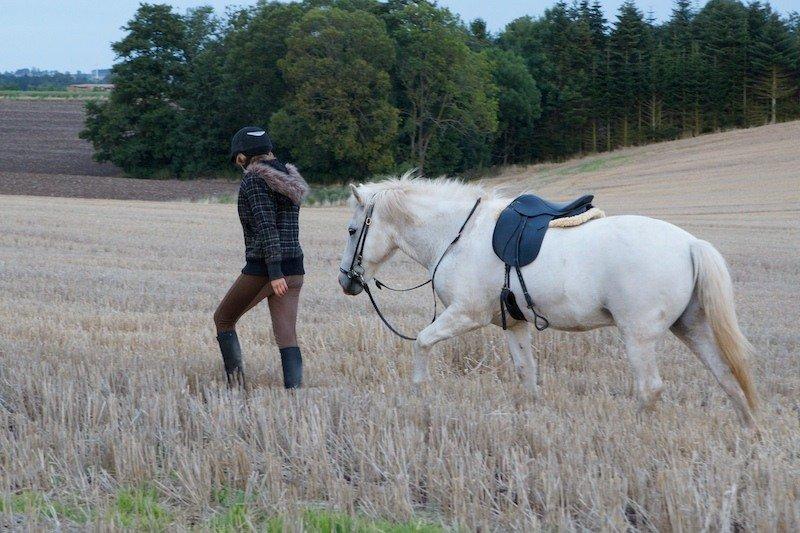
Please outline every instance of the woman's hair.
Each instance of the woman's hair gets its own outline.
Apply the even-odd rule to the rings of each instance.
[[[246,169],[251,163],[262,161],[266,161],[274,158],[275,156],[270,152],[267,154],[263,154],[252,156],[248,156],[243,153],[238,153],[235,157],[235,163],[236,165]]]

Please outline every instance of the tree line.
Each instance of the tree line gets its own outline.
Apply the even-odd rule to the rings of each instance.
[[[20,69],[14,72],[8,71],[4,72],[0,72],[0,90],[13,90],[24,91],[47,90],[65,90],[68,85],[83,83],[105,83],[105,79],[96,79],[92,74],[79,72],[75,73],[52,71],[42,71],[35,69]]]
[[[564,159],[569,156],[722,130],[800,118],[800,17],[795,13],[785,17],[760,1],[712,0],[696,11],[689,0],[677,0],[669,20],[659,24],[629,1],[621,6],[614,21],[606,21],[599,1],[558,2],[540,17],[521,17],[493,36],[480,18],[466,25],[452,12],[426,0],[308,0],[288,3],[264,2],[217,16],[209,6],[178,14],[168,5],[142,4],[126,27],[127,35],[112,45],[118,59],[111,72],[115,88],[107,101],[87,103],[85,138],[93,142],[98,160],[112,162],[134,177],[190,177],[213,175],[226,167],[226,147],[231,134],[245,124],[265,125],[275,140],[278,156],[295,161],[313,181],[334,183],[418,166],[427,175],[466,172],[494,165]]]

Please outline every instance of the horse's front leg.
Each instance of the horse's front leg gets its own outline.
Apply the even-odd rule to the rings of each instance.
[[[484,323],[465,313],[456,306],[450,306],[432,323],[421,331],[413,345],[414,361],[413,383],[418,384],[430,379],[428,363],[431,349],[436,343],[470,331],[486,325],[488,321]]]

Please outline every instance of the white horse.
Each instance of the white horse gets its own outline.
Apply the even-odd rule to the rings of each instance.
[[[568,331],[582,331],[610,325],[618,326],[634,373],[640,407],[648,409],[661,394],[663,386],[656,360],[655,343],[668,329],[700,357],[732,401],[743,425],[753,428],[757,396],[747,367],[751,346],[739,329],[735,312],[731,280],[724,259],[712,245],[667,222],[640,216],[615,216],[593,220],[573,228],[551,228],[547,232],[536,260],[521,270],[538,312],[547,318],[552,328]],[[373,211],[362,253],[363,281],[371,281],[379,268],[398,249],[429,270],[430,275],[478,198],[482,200],[457,243],[444,255],[435,277],[435,292],[446,307],[439,317],[419,333],[413,347],[414,361],[413,381],[418,384],[429,378],[428,361],[431,348],[438,342],[490,324],[501,325],[498,296],[504,280],[504,265],[492,250],[492,235],[497,217],[511,199],[481,187],[445,179],[427,180],[406,177],[352,187],[352,217],[349,224],[350,237],[344,250],[339,281],[345,293],[353,296],[364,290],[360,283],[343,272],[350,269],[367,212]],[[533,356],[529,323],[508,318],[507,342],[519,376],[533,395],[537,395],[537,363]],[[511,288],[522,304],[519,282],[512,277]],[[529,321],[534,318],[529,309],[523,309]]]

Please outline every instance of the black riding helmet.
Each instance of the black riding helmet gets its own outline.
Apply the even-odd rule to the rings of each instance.
[[[239,130],[232,138],[229,158],[233,161],[238,153],[242,153],[249,157],[266,154],[272,151],[273,147],[272,141],[266,131],[262,128],[254,126],[248,126]]]

